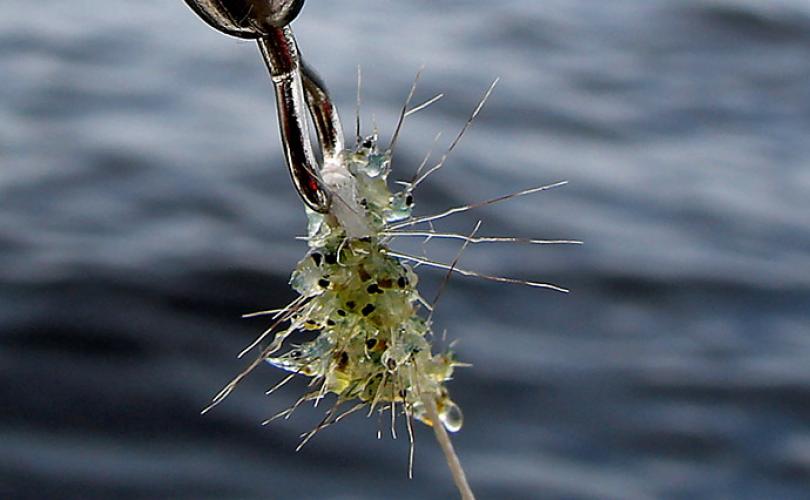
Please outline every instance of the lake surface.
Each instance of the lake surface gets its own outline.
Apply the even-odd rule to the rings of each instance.
[[[395,177],[409,179],[439,130],[445,148],[495,76],[502,80],[483,112],[446,165],[417,191],[417,213],[425,214],[533,186],[569,179],[569,186],[450,218],[436,227],[467,233],[482,218],[481,234],[582,239],[583,247],[475,246],[464,253],[463,266],[493,274],[551,281],[572,288],[569,295],[460,277],[450,281],[433,319],[473,368],[459,370],[449,389],[465,413],[465,427],[454,439],[473,486],[481,499],[808,499],[810,467],[810,3],[802,0],[598,0],[397,2],[312,0],[294,25],[303,53],[329,84],[348,130],[353,129],[356,65],[363,65],[363,125],[368,133],[374,117],[387,141],[414,74],[425,64],[417,99],[444,92],[446,98],[407,121],[395,160]],[[304,251],[305,215],[283,167],[271,85],[253,44],[229,39],[204,26],[181,1],[5,0],[0,7],[0,421],[0,497],[12,499],[44,498],[439,499],[457,495],[429,428],[417,427],[415,479],[407,480],[407,439],[377,439],[378,419],[357,415],[320,434],[297,454],[298,436],[319,422],[325,408],[301,408],[294,417],[263,428],[259,422],[296,401],[305,384],[291,384],[269,398],[263,393],[284,374],[263,366],[217,409],[201,417],[199,410],[244,364],[234,356],[266,326],[264,319],[240,320],[240,313],[281,306],[294,297],[286,281]],[[431,241],[423,250],[436,259],[452,260],[458,246]],[[432,297],[444,274],[421,268],[425,297]]]

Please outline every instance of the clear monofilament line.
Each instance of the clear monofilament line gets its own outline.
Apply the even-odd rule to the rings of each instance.
[[[434,401],[429,397],[424,397],[423,402],[428,416],[433,422],[432,427],[436,438],[444,454],[454,480],[463,500],[476,500],[468,481],[466,475],[447,432],[440,422],[439,415]]]

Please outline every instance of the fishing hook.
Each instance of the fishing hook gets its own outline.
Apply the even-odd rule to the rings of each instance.
[[[185,0],[191,9],[210,26],[218,31],[237,38],[256,40],[274,84],[281,138],[287,164],[295,188],[307,206],[316,212],[325,213],[329,211],[331,198],[321,178],[310,139],[307,119],[303,111],[305,105],[313,119],[324,163],[336,160],[344,148],[343,132],[337,111],[322,80],[301,58],[290,24],[303,8],[304,0]]]

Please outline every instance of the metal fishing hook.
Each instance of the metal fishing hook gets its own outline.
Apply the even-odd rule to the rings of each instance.
[[[294,36],[289,24],[300,13],[305,0],[185,0],[191,9],[209,25],[220,32],[239,38],[256,40],[274,84],[282,143],[288,167],[295,187],[305,204],[313,210],[323,213],[329,212],[331,198],[321,178],[310,140],[308,123],[303,110],[306,104],[314,122],[324,162],[328,162],[337,158],[344,148],[343,132],[337,111],[324,84],[312,69],[302,62]]]

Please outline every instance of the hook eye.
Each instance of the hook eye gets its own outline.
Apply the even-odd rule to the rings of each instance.
[[[305,0],[185,0],[188,6],[211,27],[226,34],[243,39],[256,39],[267,35],[270,28],[278,28],[286,26],[295,19],[303,7]]]

